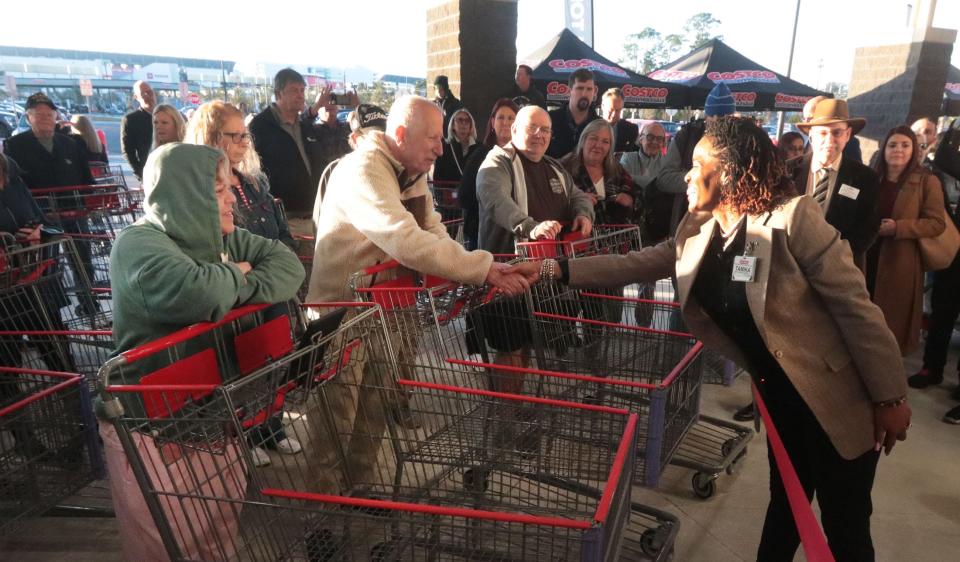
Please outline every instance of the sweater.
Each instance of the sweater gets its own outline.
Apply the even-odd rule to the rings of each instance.
[[[149,158],[144,172],[145,216],[119,233],[111,252],[110,273],[113,298],[115,353],[126,351],[198,322],[219,320],[232,308],[247,304],[283,302],[294,297],[304,277],[304,270],[297,256],[279,241],[266,239],[239,228],[226,235],[221,234],[219,209],[213,186],[220,151],[204,146],[169,143],[155,150]],[[244,276],[236,262],[249,262],[253,269]]]
[[[353,300],[348,281],[354,272],[394,258],[411,270],[460,282],[479,284],[484,282],[493,260],[491,253],[479,251],[469,252],[449,236],[439,214],[434,209],[425,173],[408,180],[403,165],[391,154],[385,134],[374,132],[364,138],[354,152],[342,158],[331,173],[322,204],[318,205],[314,219],[317,228],[315,252],[307,299],[307,303]]]

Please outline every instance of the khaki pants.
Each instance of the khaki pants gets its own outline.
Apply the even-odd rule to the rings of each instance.
[[[392,410],[407,405],[408,395],[396,384],[397,374],[387,348],[380,337],[369,338],[356,345],[358,333],[349,331],[332,340],[326,353],[328,365],[339,363],[348,352],[350,361],[338,370],[337,374],[314,391],[308,404],[308,418],[313,419],[310,442],[304,445],[307,469],[307,487],[318,493],[342,494],[380,485],[392,486],[394,466],[390,461],[394,451],[388,446],[386,453],[389,461],[383,466],[378,466],[381,447],[388,438],[386,432]],[[400,340],[396,332],[388,332],[394,353],[398,353]],[[347,324],[354,315],[351,311],[342,321]],[[406,348],[397,359],[408,357],[410,353]]]

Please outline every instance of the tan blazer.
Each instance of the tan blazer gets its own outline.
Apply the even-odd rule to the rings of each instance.
[[[891,218],[896,221],[896,236],[879,238],[876,243],[881,244],[877,267],[873,299],[883,312],[888,326],[894,334],[900,347],[901,355],[906,356],[919,346],[922,319],[924,274],[920,254],[918,238],[939,236],[945,228],[945,217],[942,187],[938,177],[921,168],[908,175],[895,201]]]
[[[873,403],[907,395],[904,371],[896,340],[888,329],[879,308],[870,301],[862,274],[854,265],[849,245],[826,221],[818,205],[809,197],[796,197],[774,212],[746,219],[746,243],[758,260],[755,281],[746,285],[747,303],[764,342],[825,430],[838,452],[846,459],[856,458],[874,446]],[[688,328],[708,347],[741,364],[747,364],[738,347],[710,320],[690,292],[717,221],[708,214],[690,215],[681,222],[674,239],[622,256],[601,256],[570,261],[569,267],[570,285],[577,287],[613,287],[635,282],[649,282],[677,274],[679,299]]]

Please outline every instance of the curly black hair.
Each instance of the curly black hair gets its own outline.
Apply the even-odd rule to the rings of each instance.
[[[793,183],[787,173],[783,159],[765,131],[750,118],[726,116],[707,123],[703,137],[709,141],[713,149],[712,154],[720,160],[719,167],[724,183],[721,187],[721,204],[729,205],[731,209],[739,213],[757,215],[772,211],[796,195]]]

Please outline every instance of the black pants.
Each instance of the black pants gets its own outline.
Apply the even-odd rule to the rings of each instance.
[[[932,311],[929,319],[928,330],[923,359],[923,365],[932,375],[942,374],[945,366],[954,325],[960,312],[960,256],[948,268],[934,273],[934,278],[931,297],[931,305]],[[956,369],[960,372],[960,360]]]
[[[870,531],[870,517],[872,513],[871,494],[879,453],[872,450],[852,460],[846,460],[840,456],[810,410],[788,381],[772,381],[769,376],[762,392],[769,411],[808,499],[812,500],[815,492],[821,511],[821,522],[831,550],[838,562],[874,561],[874,552]],[[757,558],[761,562],[791,562],[800,540],[787,498],[785,490],[768,441],[768,451],[771,474],[770,483],[771,498],[767,512]]]

